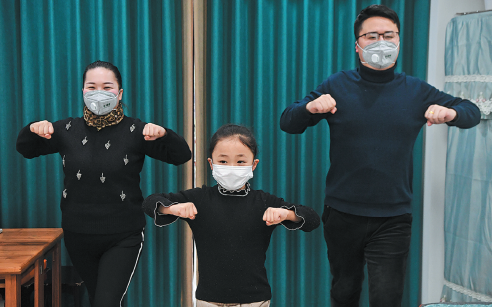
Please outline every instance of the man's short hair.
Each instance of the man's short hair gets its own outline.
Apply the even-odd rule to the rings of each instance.
[[[389,19],[395,23],[399,33],[400,29],[400,23],[399,18],[396,12],[390,8],[384,5],[378,5],[374,4],[376,5],[371,5],[362,10],[357,17],[354,23],[354,34],[357,41],[360,31],[362,27],[362,23],[367,19],[373,17],[383,17]]]

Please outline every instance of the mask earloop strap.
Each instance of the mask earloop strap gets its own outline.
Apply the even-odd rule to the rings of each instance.
[[[358,43],[356,39],[356,44],[363,52],[364,50]],[[366,64],[368,64],[368,62],[363,62],[361,59],[361,63]]]

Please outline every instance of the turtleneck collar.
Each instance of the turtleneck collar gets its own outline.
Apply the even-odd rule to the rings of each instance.
[[[247,196],[250,190],[250,186],[249,182],[246,182],[245,187],[244,189],[241,188],[237,190],[228,190],[224,188],[219,184],[217,184],[218,189],[219,193],[225,196]]]
[[[397,63],[392,67],[388,69],[384,70],[375,70],[365,66],[361,63],[359,58],[359,66],[358,71],[361,77],[365,80],[370,82],[379,83],[384,83],[392,81],[394,78],[394,72]]]

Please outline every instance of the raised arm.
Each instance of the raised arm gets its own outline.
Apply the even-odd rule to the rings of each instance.
[[[317,228],[320,224],[320,217],[312,208],[287,202],[282,199],[268,193],[264,193],[262,196],[265,203],[266,209],[263,218],[267,225],[275,225],[280,223],[289,230],[295,230],[299,229],[304,231],[309,232]]]
[[[165,194],[167,193],[159,193],[148,196],[143,202],[142,207],[145,213],[154,219],[154,224],[157,226],[166,226],[174,222],[179,218],[194,220],[198,212],[194,203],[197,201],[194,196],[199,196],[202,189],[193,189],[179,192],[175,194],[173,193]]]
[[[427,119],[427,125],[429,126],[433,124],[440,124],[445,123],[450,126],[455,126],[461,128],[470,128],[475,126],[480,123],[480,110],[475,104],[468,100],[457,97],[454,97],[439,90],[428,84],[425,84],[425,95],[427,108],[423,116]]]
[[[280,119],[280,126],[283,131],[293,134],[299,134],[304,132],[306,128],[315,125],[329,114],[335,114],[336,110],[336,102],[329,93],[328,86],[328,81],[326,80],[313,91],[303,99],[293,103],[284,110]]]
[[[263,219],[266,223],[269,226],[274,225],[280,223],[284,221],[291,221],[295,223],[299,223],[304,220],[299,216],[296,215],[294,210],[287,209],[283,208],[278,208],[268,207],[264,214]]]
[[[191,159],[191,152],[189,147],[184,138],[176,133],[172,129],[162,127],[148,122],[143,128],[142,133],[144,141],[142,145],[145,154],[155,159],[176,165],[179,165],[184,163]]]
[[[157,210],[158,214],[167,215],[173,215],[182,218],[187,218],[193,220],[197,214],[198,213],[194,203],[190,202],[186,202],[184,203],[174,203],[166,207],[161,205]]]
[[[34,122],[24,127],[19,133],[16,144],[16,150],[26,158],[31,159],[43,155],[55,153],[59,151],[56,145],[56,140],[52,139],[52,136],[55,132],[54,124],[45,120],[44,121]]]
[[[171,196],[169,194],[161,193],[157,193],[151,195],[144,199],[142,206],[144,212],[149,216],[154,219],[154,224],[161,227],[169,225],[175,222],[179,217],[174,215],[166,214],[161,213],[161,210],[166,207],[170,207],[177,202],[170,200]]]

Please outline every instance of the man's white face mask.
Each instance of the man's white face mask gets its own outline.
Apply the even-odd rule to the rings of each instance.
[[[397,57],[399,52],[398,48],[400,43],[397,45],[391,42],[382,40],[370,44],[363,48],[356,42],[357,46],[362,50],[362,57],[367,62],[360,62],[369,65],[377,69],[382,69],[387,67],[396,62]]]

